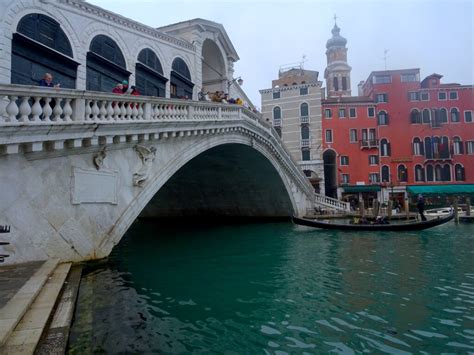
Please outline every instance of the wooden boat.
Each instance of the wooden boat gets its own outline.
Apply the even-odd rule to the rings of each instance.
[[[295,224],[319,228],[337,230],[360,231],[412,231],[421,230],[434,227],[446,223],[454,218],[454,209],[450,214],[445,216],[440,216],[424,221],[409,222],[405,223],[383,224],[348,224],[332,223],[295,217],[292,218]]]

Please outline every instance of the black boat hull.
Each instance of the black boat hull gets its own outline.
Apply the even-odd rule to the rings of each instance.
[[[452,213],[446,216],[436,218],[425,221],[395,224],[343,224],[329,223],[301,218],[295,217],[292,218],[295,224],[319,228],[337,230],[360,231],[413,231],[431,228],[448,222],[454,218],[454,211]]]

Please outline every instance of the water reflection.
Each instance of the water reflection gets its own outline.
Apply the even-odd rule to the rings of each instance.
[[[91,264],[82,281],[78,306],[71,336],[70,353],[82,353],[86,351],[129,352],[185,352],[286,353],[299,352],[316,353],[332,351],[343,353],[360,352],[370,350],[376,352],[458,352],[474,350],[474,232],[473,226],[448,224],[432,230],[408,233],[384,233],[323,231],[282,223],[183,228],[137,223],[115,250],[107,263]]]

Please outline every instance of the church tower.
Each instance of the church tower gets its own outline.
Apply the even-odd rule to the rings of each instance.
[[[325,76],[327,91],[327,97],[344,97],[351,96],[351,83],[350,76],[351,68],[347,62],[347,50],[346,45],[347,41],[344,37],[340,36],[340,29],[335,21],[334,27],[332,30],[332,37],[327,41],[326,46],[327,66],[325,70]]]

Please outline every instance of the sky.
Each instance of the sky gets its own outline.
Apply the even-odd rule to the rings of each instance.
[[[223,25],[240,58],[234,65],[234,77],[241,76],[244,81],[242,87],[256,106],[260,107],[261,101],[259,90],[271,87],[271,81],[277,79],[280,66],[304,61],[304,69],[319,71],[319,80],[324,81],[324,70],[326,66],[326,41],[330,38],[336,14],[341,36],[347,38],[348,62],[351,67],[352,94],[357,95],[357,84],[368,77],[371,71],[388,69],[420,68],[421,79],[433,73],[442,74],[444,83],[474,84],[474,0],[316,0],[168,0],[87,0],[91,3],[152,27],[159,27],[195,18],[203,18]],[[384,50],[388,51],[384,61]]]

